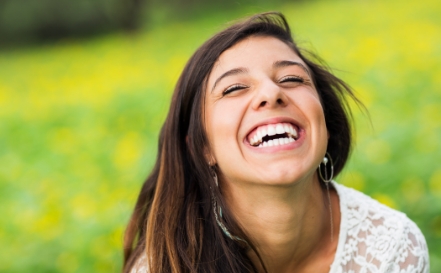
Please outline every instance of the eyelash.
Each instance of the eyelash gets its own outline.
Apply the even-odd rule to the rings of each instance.
[[[226,95],[232,92],[246,88],[248,86],[237,84],[235,84],[231,86],[224,90],[222,94],[225,95]]]
[[[305,79],[299,76],[285,76],[287,77],[283,77],[280,81],[279,79],[279,83],[292,82],[305,83],[306,81]],[[234,84],[223,91],[222,95],[226,95],[232,92],[246,88],[247,88],[247,86],[239,84]]]
[[[287,77],[283,77],[280,81],[279,79],[279,83],[290,82],[294,82],[305,83],[305,79],[299,76],[285,76]]]

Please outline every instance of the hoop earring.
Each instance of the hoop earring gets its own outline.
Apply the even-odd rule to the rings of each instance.
[[[221,207],[217,205],[217,202],[214,194],[212,190],[212,199],[213,209],[215,217],[217,224],[221,229],[226,236],[232,240],[239,241],[244,243],[248,246],[249,246],[247,242],[241,238],[237,236],[232,235],[222,221],[221,221],[223,216]],[[218,178],[216,172],[212,166],[210,167],[216,187],[218,187]]]
[[[319,170],[318,168],[319,175],[323,182],[325,182],[327,192],[327,196],[329,209],[330,218],[331,236],[331,242],[333,242],[334,231],[333,222],[333,218],[331,202],[329,187],[329,183],[332,181],[334,173],[334,168],[332,159],[329,153],[327,151],[326,154],[322,161],[319,165]],[[328,179],[327,166],[328,161],[330,161],[331,171],[330,177]],[[322,163],[324,166],[324,171],[325,179],[322,175],[321,167]]]
[[[319,172],[320,178],[324,181],[322,182],[328,183],[332,181],[334,173],[334,170],[333,161],[329,153],[327,151],[326,154],[322,161],[319,165]],[[327,165],[328,161],[330,161],[330,163],[331,173],[329,179],[328,176]],[[323,177],[321,169],[321,165],[323,164],[324,166],[324,173],[325,177]],[[329,159],[328,158],[329,156]]]

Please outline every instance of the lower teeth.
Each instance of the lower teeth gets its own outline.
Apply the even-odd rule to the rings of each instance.
[[[287,144],[295,141],[296,140],[291,137],[287,138],[283,138],[266,141],[262,143],[261,143],[256,147],[266,147],[277,146]]]

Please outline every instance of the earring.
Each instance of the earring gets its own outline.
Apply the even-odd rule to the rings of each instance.
[[[227,228],[223,223],[221,220],[223,216],[222,213],[222,209],[221,207],[217,205],[217,202],[214,194],[212,190],[212,199],[213,209],[215,217],[217,224],[221,229],[226,236],[232,240],[244,242],[247,246],[249,244],[244,240],[237,236],[232,235]],[[209,168],[211,169],[216,187],[218,187],[218,178],[216,172],[213,167]]]
[[[321,163],[319,165],[319,174],[321,179],[326,183],[328,183],[332,181],[334,173],[334,168],[332,159],[329,153],[327,151],[326,154],[323,159]],[[330,165],[331,173],[329,179],[328,176],[327,163],[329,162],[330,160]],[[324,176],[326,177],[323,177],[321,169],[321,165],[323,164],[324,166]],[[329,160],[328,158],[329,156]]]
[[[329,183],[332,181],[334,173],[334,168],[332,159],[329,153],[327,151],[326,154],[323,159],[321,163],[319,164],[319,168],[318,170],[320,178],[324,181],[326,186],[328,203],[329,209],[330,218],[331,236],[331,242],[333,242],[333,237],[334,233],[333,226],[333,218],[331,202],[330,195],[329,187]],[[327,166],[327,165],[330,160],[330,164],[331,172],[330,176],[328,179]],[[322,163],[324,166],[324,173],[325,179],[322,174],[321,167]]]

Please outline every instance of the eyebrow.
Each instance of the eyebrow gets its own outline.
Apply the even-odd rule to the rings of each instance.
[[[218,78],[216,80],[213,86],[212,91],[213,91],[219,81],[226,77],[235,75],[240,74],[247,73],[248,71],[248,69],[241,67],[240,68],[236,68],[228,71],[224,73]]]
[[[276,68],[281,68],[291,66],[298,66],[304,70],[309,76],[311,75],[309,70],[308,70],[306,66],[301,63],[287,60],[279,60],[281,61],[276,61],[273,63],[273,67]],[[248,69],[247,68],[239,67],[240,68],[235,68],[225,72],[218,78],[216,80],[212,88],[212,92],[220,80],[226,77],[235,75],[240,74],[247,73]]]
[[[298,66],[302,68],[310,77],[311,75],[309,70],[304,64],[297,62],[285,60],[280,60],[282,61],[277,61],[273,63],[273,67],[276,68],[281,68],[291,66]]]

